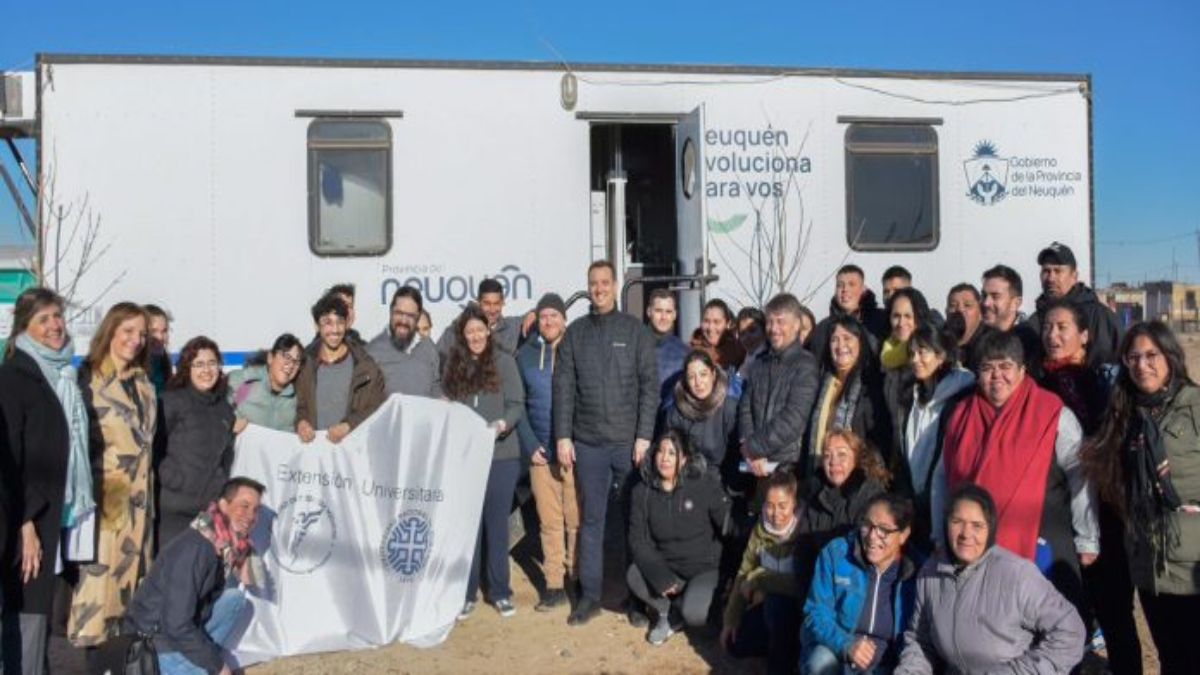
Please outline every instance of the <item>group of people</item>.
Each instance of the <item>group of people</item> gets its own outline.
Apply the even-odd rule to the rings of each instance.
[[[618,606],[659,645],[680,630],[710,626],[731,655],[766,657],[771,673],[1071,672],[1102,634],[1110,668],[1116,673],[1141,673],[1142,654],[1132,613],[1137,592],[1165,673],[1194,672],[1200,650],[1186,635],[1200,599],[1200,389],[1189,379],[1180,343],[1159,321],[1134,325],[1123,335],[1114,316],[1079,279],[1073,251],[1057,242],[1038,254],[1042,289],[1034,314],[1024,317],[1022,278],[1003,264],[951,289],[942,313],[931,307],[903,267],[886,270],[881,308],[860,267],[842,266],[826,319],[785,293],[736,313],[721,299],[708,302],[694,334],[678,336],[676,297],[666,288],[646,298],[646,321],[618,310],[615,268],[599,260],[586,271],[590,311],[569,323],[563,298],[548,292],[526,316],[504,316],[504,288],[491,278],[434,343],[418,288],[396,290],[385,328],[368,342],[355,331],[354,286],[331,287],[311,308],[316,337],[308,344],[287,333],[245,367],[226,374],[219,346],[202,335],[186,342],[174,364],[168,356],[169,318],[161,309],[120,302],[109,310],[78,370],[58,295],[32,288],[19,297],[0,379],[0,531],[3,548],[4,672],[44,673],[47,635],[65,618],[65,633],[97,672],[116,671],[129,635],[155,634],[163,673],[227,671],[222,646],[262,573],[250,539],[264,486],[230,474],[236,436],[250,423],[339,443],[393,393],[447,399],[473,408],[496,434],[461,620],[469,620],[481,596],[503,617],[516,612],[509,575],[509,518],[519,482],[527,478],[538,515],[543,574],[536,611],[566,609],[568,625],[586,625],[607,606]]]

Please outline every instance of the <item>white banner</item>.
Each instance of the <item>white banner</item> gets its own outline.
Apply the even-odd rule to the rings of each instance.
[[[295,654],[368,648],[401,641],[428,647],[445,640],[463,603],[495,437],[478,415],[464,406],[429,399],[395,395],[339,445],[328,443],[322,430],[314,442],[302,445],[296,435],[252,426],[239,435],[232,473],[256,479],[267,487],[254,543],[264,558],[269,579],[262,597],[252,597],[253,616],[233,650],[243,665]]]

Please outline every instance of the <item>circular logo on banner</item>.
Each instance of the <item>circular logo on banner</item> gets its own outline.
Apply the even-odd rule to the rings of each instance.
[[[336,527],[331,510],[323,500],[311,495],[298,495],[283,502],[278,509],[272,536],[270,553],[282,569],[297,575],[309,574],[323,566],[331,557],[337,537]]]
[[[406,510],[398,516],[385,533],[380,553],[384,566],[404,579],[414,578],[423,570],[431,552],[433,537],[432,527],[428,517],[422,510]]]

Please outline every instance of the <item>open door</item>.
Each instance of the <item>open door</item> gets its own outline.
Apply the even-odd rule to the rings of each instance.
[[[703,160],[702,156],[704,123],[704,109],[702,104],[678,122],[675,134],[675,150],[677,173],[675,195],[676,211],[678,275],[705,275],[709,272],[704,193]],[[702,306],[706,299],[703,282],[696,285],[696,290],[684,290],[679,293],[678,321],[681,337],[686,341],[700,322]]]

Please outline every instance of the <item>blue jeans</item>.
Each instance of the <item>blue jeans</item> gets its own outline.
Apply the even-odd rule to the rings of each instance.
[[[581,523],[578,546],[580,584],[583,596],[598,603],[603,592],[606,519],[611,499],[616,497],[618,510],[614,515],[624,524],[625,495],[627,480],[632,467],[632,445],[592,446],[575,442],[576,462],[575,468],[576,488],[581,500]],[[625,569],[625,540],[622,536],[619,550],[610,551],[617,555],[621,563],[621,570]],[[622,526],[619,531],[626,532],[627,528]]]
[[[879,665],[867,671],[858,670],[826,646],[818,644],[808,649],[801,662],[801,675],[884,675],[890,672],[890,668]]]
[[[475,601],[478,593],[481,566],[485,568],[490,602],[495,602],[511,598],[509,560],[509,517],[512,507],[515,490],[521,471],[520,459],[494,460],[490,467],[477,537],[465,600]]]
[[[214,605],[211,615],[203,629],[219,647],[226,640],[238,621],[247,603],[246,593],[237,588],[228,588],[223,592]],[[197,666],[179,652],[159,652],[158,659],[162,675],[207,675],[207,671]]]

